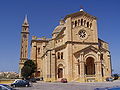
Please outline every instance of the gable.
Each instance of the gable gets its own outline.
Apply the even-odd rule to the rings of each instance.
[[[92,51],[93,52],[97,53],[99,50],[91,45],[87,47],[78,51],[73,54],[75,54],[83,52],[87,53]]]

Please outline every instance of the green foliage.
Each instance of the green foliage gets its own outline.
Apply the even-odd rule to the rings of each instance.
[[[31,68],[31,73],[34,73],[36,69],[36,67],[35,63],[31,60],[27,60],[24,64],[24,66],[27,66]]]
[[[36,70],[36,66],[34,62],[31,60],[27,60],[24,64],[23,68],[21,70],[21,74],[23,78],[27,78],[32,75],[35,71]]]
[[[29,66],[25,66],[21,69],[21,73],[22,77],[27,78],[31,75],[31,68]]]

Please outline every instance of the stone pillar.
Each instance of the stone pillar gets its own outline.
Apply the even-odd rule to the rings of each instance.
[[[47,76],[46,81],[51,81],[50,78],[51,77],[50,72],[51,68],[50,65],[51,67],[50,62],[51,64],[50,59],[51,59],[50,56],[50,52],[52,51],[48,51],[47,54],[47,58],[46,63],[47,67],[46,65],[47,71]]]
[[[102,72],[101,63],[100,56],[100,52],[98,52],[98,59],[95,63],[96,70],[95,68],[96,78],[99,83],[100,82],[102,81]]]
[[[68,69],[67,73],[67,77],[68,81],[72,81],[73,79],[73,73],[74,75],[73,70],[73,59],[72,48],[72,44],[67,44],[67,67],[68,65],[67,69]]]
[[[51,72],[50,70],[51,76],[51,81],[55,81],[55,73],[56,75],[55,67],[56,69],[55,60],[55,51],[52,51],[51,54],[51,61],[50,59],[51,63]]]
[[[110,77],[112,73],[112,69],[111,60],[111,56],[109,52],[107,53],[108,61],[108,77]]]
[[[81,53],[80,56],[80,80],[81,82],[85,82],[84,71],[84,60],[83,53]]]
[[[77,76],[76,74],[77,78],[79,76],[78,69],[79,62],[77,63],[76,64],[76,72]]]

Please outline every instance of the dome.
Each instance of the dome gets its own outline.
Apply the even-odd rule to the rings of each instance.
[[[54,30],[52,33],[52,34],[56,34],[60,32],[64,27],[64,25],[58,25]]]

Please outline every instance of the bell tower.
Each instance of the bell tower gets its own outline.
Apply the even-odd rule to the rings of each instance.
[[[27,18],[27,17],[26,15],[24,21],[22,25],[21,39],[21,43],[20,52],[20,56],[19,69],[19,76],[21,76],[21,70],[23,66],[25,61],[28,60],[28,46],[29,32],[29,26]]]

